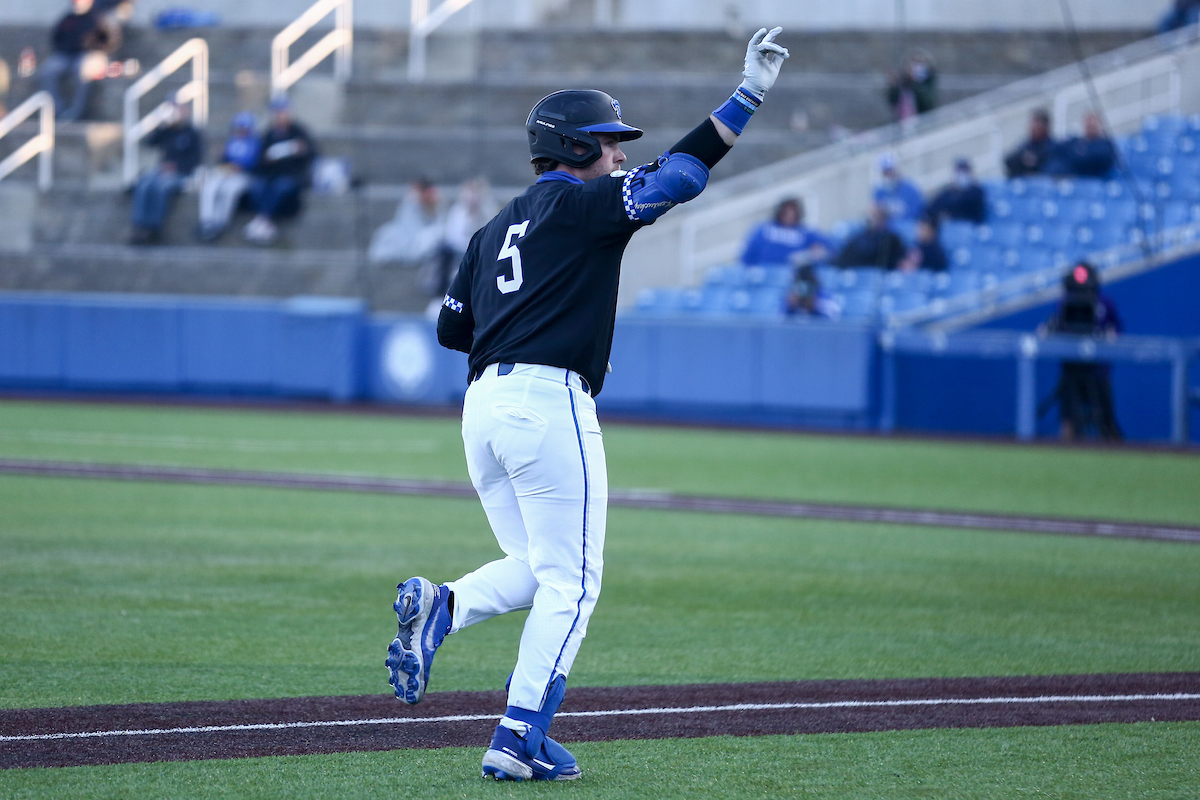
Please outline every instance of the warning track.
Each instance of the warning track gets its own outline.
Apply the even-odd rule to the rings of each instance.
[[[554,723],[554,735],[563,742],[694,737],[859,732],[939,728],[976,728],[1200,720],[1200,672],[934,679],[815,681],[806,682],[571,689]],[[506,701],[503,691],[430,693],[418,707],[407,706],[387,695],[0,710],[0,768],[69,766],[468,746],[485,748]]]
[[[1143,539],[1200,543],[1200,527],[1058,517],[1044,517],[952,511],[695,496],[663,492],[610,490],[609,505],[618,507],[781,517],[1071,535]],[[314,490],[324,490],[476,499],[472,485],[460,482],[303,473],[8,459],[0,459],[0,474],[122,480]]]

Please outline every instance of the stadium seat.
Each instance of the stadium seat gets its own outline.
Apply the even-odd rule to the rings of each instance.
[[[1101,200],[1106,197],[1106,182],[1098,179],[1075,179],[1067,178],[1059,181],[1057,185],[1059,197],[1063,199],[1070,199],[1080,201],[1090,201]]]
[[[916,240],[916,220],[897,219],[891,221],[890,225],[892,229],[903,241],[906,245],[910,245]]]
[[[1094,226],[1082,225],[1075,230],[1075,242],[1081,247],[1090,252],[1109,248],[1121,242],[1123,238],[1121,229],[1110,226]]]
[[[1073,230],[1071,224],[1047,224],[1043,225],[1030,225],[1026,233],[1026,240],[1029,244],[1048,249],[1060,249],[1071,243]]]
[[[1014,220],[998,222],[993,225],[981,226],[977,232],[978,240],[982,244],[1000,247],[1015,247],[1024,244],[1026,222]]]
[[[1008,182],[1008,188],[1009,194],[1015,197],[1039,197],[1046,198],[1053,197],[1056,193],[1055,183],[1053,178],[1046,176],[1035,176],[1026,178],[1016,178]]]
[[[875,318],[877,307],[877,296],[874,292],[866,291],[851,291],[837,297],[842,310],[842,315],[844,319],[859,321],[871,321]]]
[[[868,267],[864,266],[844,269],[841,274],[839,288],[847,292],[860,291],[877,292],[882,283],[884,270],[876,267]]]
[[[939,237],[943,248],[949,251],[958,247],[974,245],[976,238],[976,226],[968,222],[951,220],[942,224],[939,231]]]
[[[638,313],[648,315],[662,315],[678,313],[682,309],[683,303],[682,291],[669,288],[660,288],[658,289],[644,289],[638,293],[635,306]]]
[[[883,284],[883,291],[892,294],[911,292],[926,293],[932,290],[934,274],[927,270],[917,270],[912,272],[892,271],[885,276]]]
[[[716,285],[735,286],[740,285],[743,281],[744,266],[737,264],[715,266],[708,271],[705,282],[708,285]]]
[[[1086,222],[1090,216],[1090,207],[1098,201],[1073,197],[1072,198],[1059,200],[1057,204],[1057,214],[1053,217],[1047,216],[1046,219],[1053,219],[1061,224],[1080,224]]]

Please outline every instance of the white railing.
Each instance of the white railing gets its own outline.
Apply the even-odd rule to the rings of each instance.
[[[194,38],[186,42],[127,89],[124,96],[124,149],[123,180],[126,185],[131,185],[136,181],[139,168],[139,144],[142,138],[157,128],[169,117],[170,105],[164,101],[142,118],[139,109],[139,100],[172,74],[190,62],[192,66],[192,79],[173,94],[178,103],[192,102],[192,115],[195,126],[202,129],[207,125],[209,104],[208,45],[204,39]]]
[[[349,80],[352,70],[353,30],[353,0],[319,0],[273,38],[272,46],[271,85],[272,98],[282,95],[301,78],[331,54],[335,54],[334,75],[340,81]],[[291,45],[330,14],[335,14],[335,29],[326,35],[295,61],[289,63]]]
[[[746,231],[769,216],[771,208],[784,196],[802,196],[809,210],[808,223],[822,226],[863,217],[868,205],[881,153],[894,151],[902,171],[928,193],[951,179],[955,157],[970,158],[982,179],[1002,175],[1004,154],[1026,138],[1029,112],[1042,106],[1053,110],[1056,135],[1066,134],[1092,106],[1091,92],[1074,64],[948,106],[921,117],[911,126],[889,125],[709,186],[700,198],[672,212],[642,234],[626,254],[621,303],[631,302],[640,289],[652,286],[696,284],[710,267],[736,260]],[[1188,113],[1200,111],[1200,87],[1183,78],[1200,71],[1200,46],[1195,28],[1145,41],[1088,60],[1088,68],[1114,134],[1131,132],[1144,115],[1159,113]]]
[[[469,5],[474,0],[443,0],[441,4],[431,9],[431,0],[411,0],[410,13],[410,30],[408,75],[410,80],[416,82],[423,81],[426,76],[426,42],[430,34],[444,23],[455,13]]]
[[[42,91],[33,95],[0,120],[0,139],[9,134],[19,125],[34,114],[40,112],[40,124],[39,133],[0,162],[0,181],[35,156],[39,156],[38,175],[39,190],[46,191],[52,186],[52,163],[55,144],[55,107],[53,98],[49,92]]]

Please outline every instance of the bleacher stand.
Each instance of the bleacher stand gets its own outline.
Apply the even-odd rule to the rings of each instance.
[[[1116,168],[1116,177],[1104,179],[1039,175],[984,182],[988,220],[984,225],[948,219],[939,230],[949,269],[944,273],[888,271],[873,266],[848,269],[820,264],[815,275],[839,307],[841,320],[874,324],[890,315],[924,307],[935,311],[950,300],[987,294],[993,300],[1052,285],[1075,262],[1083,258],[1103,269],[1143,257],[1148,247],[1200,238],[1200,117],[1151,116],[1144,120],[1140,132],[1114,143],[1126,168]],[[756,274],[738,265],[714,268],[702,290],[652,289],[638,298],[636,313],[662,315],[715,312],[727,315],[736,304],[712,301],[688,303],[684,300],[693,290],[731,296],[756,285],[762,293],[735,313],[778,316],[786,295],[783,275],[790,271],[782,265]],[[837,247],[861,230],[861,222],[841,222],[831,226],[829,238]],[[770,301],[772,286],[778,293],[778,304]],[[765,282],[765,273],[777,276]]]

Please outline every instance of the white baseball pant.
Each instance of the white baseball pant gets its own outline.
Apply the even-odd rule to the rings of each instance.
[[[469,473],[504,556],[447,585],[454,593],[453,632],[491,617],[530,608],[509,690],[508,705],[539,712],[552,680],[569,674],[600,592],[608,491],[605,455],[594,403],[578,374],[561,368],[526,364],[513,365],[509,374],[498,374],[498,364],[489,365],[468,388],[464,403],[462,430]]]

